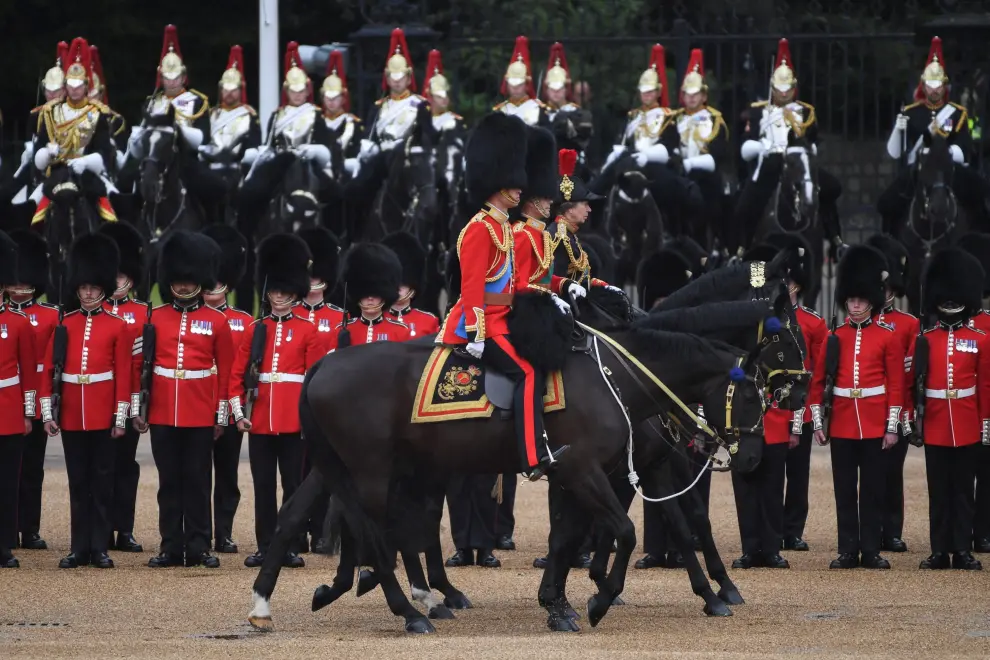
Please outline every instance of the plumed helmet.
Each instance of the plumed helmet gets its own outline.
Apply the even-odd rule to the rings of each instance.
[[[790,250],[790,256],[785,265],[792,281],[804,290],[808,288],[812,278],[813,260],[812,248],[806,239],[799,234],[791,232],[771,232],[765,236],[764,241],[780,250]]]
[[[848,249],[838,265],[835,295],[836,301],[842,308],[850,297],[867,299],[878,312],[886,302],[884,282],[887,272],[887,264],[883,254],[874,248],[864,245],[854,245]]]
[[[107,236],[100,233],[92,233],[80,236],[72,243],[67,263],[67,282],[70,298],[81,285],[94,285],[100,288],[108,298],[115,291],[119,264],[119,251],[115,242]]]
[[[300,230],[298,234],[308,246],[311,254],[312,264],[310,272],[312,277],[322,281],[326,284],[325,289],[328,292],[333,290],[337,284],[340,262],[340,243],[338,239],[330,230],[318,226]]]
[[[640,298],[642,303],[647,309],[651,308],[657,299],[666,297],[687,284],[691,280],[692,272],[688,263],[678,252],[664,248],[641,262],[637,270],[637,286],[640,292]]]
[[[173,298],[171,288],[173,284],[181,282],[191,282],[207,290],[214,288],[217,280],[217,272],[219,268],[218,249],[215,243],[204,235],[185,230],[176,230],[165,240],[160,249],[158,271],[159,292],[164,302],[170,302]]]
[[[45,240],[39,233],[25,229],[15,229],[10,232],[10,237],[17,245],[18,256],[17,261],[16,283],[24,284],[33,289],[36,297],[44,294],[49,286],[49,266],[47,245]]]
[[[985,273],[985,278],[983,284],[983,297],[990,296],[990,235],[977,232],[972,232],[960,237],[957,241],[956,245],[978,259]]]
[[[982,306],[982,295],[985,272],[979,260],[968,252],[958,247],[950,247],[934,254],[927,263],[923,277],[923,301],[925,314],[935,314],[939,306],[952,303],[964,306],[963,316],[967,318],[979,312]]]
[[[207,226],[201,233],[212,239],[220,249],[220,262],[217,277],[217,283],[231,288],[237,285],[243,277],[246,269],[248,244],[246,238],[234,228],[227,225],[215,223]]]
[[[259,245],[257,255],[257,283],[268,292],[277,290],[295,295],[300,301],[310,292],[310,274],[311,256],[309,248],[304,240],[295,234],[280,233],[269,236]]]
[[[555,200],[558,205],[571,202],[590,202],[603,199],[603,196],[591,191],[587,184],[575,174],[578,157],[577,151],[570,149],[560,149],[558,153],[558,189],[555,196]]]
[[[865,243],[879,251],[885,256],[888,268],[888,276],[886,283],[895,296],[904,296],[909,276],[910,262],[908,251],[900,241],[892,236],[885,234],[874,234]]]
[[[354,310],[361,299],[368,297],[382,297],[386,310],[397,300],[402,278],[402,264],[394,251],[383,244],[369,243],[357,243],[350,248],[343,258],[342,278],[346,288],[348,306]]]
[[[521,119],[496,112],[482,118],[472,133],[465,150],[466,169],[465,174],[468,191],[473,205],[481,205],[494,194],[503,189],[525,189],[527,184],[526,175],[526,148],[527,128]]]
[[[18,247],[17,243],[4,232],[0,230],[0,286],[6,286],[16,283],[17,275]]]
[[[415,291],[419,291],[423,285],[425,274],[427,258],[426,250],[415,236],[407,232],[395,232],[384,237],[382,244],[388,247],[396,254],[402,267],[402,273],[400,284],[407,286]]]
[[[558,193],[558,154],[554,135],[549,130],[539,127],[528,127],[527,132],[526,161],[526,175],[527,185],[522,194],[522,200],[540,198],[554,200]]]
[[[115,242],[120,254],[119,271],[132,281],[132,286],[137,287],[143,282],[145,274],[145,244],[144,240],[133,226],[127,223],[118,221],[102,223],[98,232],[107,236]]]

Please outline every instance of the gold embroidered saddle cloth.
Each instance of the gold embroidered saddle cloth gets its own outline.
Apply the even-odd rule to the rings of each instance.
[[[491,417],[496,408],[503,410],[512,410],[514,384],[505,376],[465,353],[448,346],[436,346],[428,359],[417,388],[412,411],[411,423],[430,423],[461,419]],[[562,374],[558,371],[547,375],[543,399],[544,413],[565,409],[565,399]]]

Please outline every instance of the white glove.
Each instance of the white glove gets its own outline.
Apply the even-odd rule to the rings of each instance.
[[[248,148],[245,152],[241,162],[244,165],[249,166],[253,164],[259,155],[259,148]]]
[[[606,168],[613,162],[626,152],[626,147],[623,145],[614,145],[612,150],[605,162],[602,169]]]
[[[344,162],[344,168],[352,177],[356,176],[360,168],[360,164],[359,159],[355,158],[347,158]]]
[[[26,142],[25,147],[22,153],[20,161],[20,165],[23,166],[30,162],[34,154],[34,146],[32,142]]]
[[[642,168],[646,166],[649,161],[645,153],[636,153],[634,157],[638,167]]]
[[[397,139],[386,141],[381,143],[380,146],[381,151],[389,151],[397,147],[402,141],[401,139]]]
[[[902,114],[898,114],[895,120],[895,128],[900,131],[906,131],[908,124],[908,116]]]
[[[322,169],[329,163],[331,155],[329,150],[326,146],[318,144],[309,144],[301,146],[301,155],[307,160],[314,161],[318,167]]]
[[[114,153],[116,153],[115,160],[117,169],[119,170],[123,168],[126,162],[127,154],[118,150]]]
[[[363,162],[365,162],[379,152],[379,148],[377,144],[371,140],[367,139],[362,139],[358,158]]]
[[[134,126],[128,139],[127,148],[127,152],[137,158],[141,157],[140,139],[145,129],[139,126]]]
[[[77,175],[81,175],[87,168],[86,164],[83,158],[82,157],[76,158],[69,161],[68,164],[71,170]]]
[[[48,143],[46,147],[47,152],[51,158],[56,158],[60,152],[60,146],[56,143]]]
[[[692,166],[692,162],[690,158],[682,160],[682,164],[685,174],[690,173]]]
[[[649,162],[661,164],[666,164],[669,159],[669,154],[665,144],[655,144],[643,150]]]
[[[949,145],[949,152],[953,160],[956,164],[963,165],[965,164],[965,158],[963,153],[961,149],[958,145]]]
[[[754,140],[746,140],[741,147],[741,155],[744,160],[750,161],[755,159],[766,152],[764,145],[760,141]]]
[[[552,299],[556,306],[562,313],[569,314],[571,313],[571,308],[569,304],[558,296],[552,293]]]
[[[702,155],[696,156],[684,159],[683,164],[686,172],[689,172],[693,170],[713,172],[715,169],[714,157],[709,154],[704,154]]]
[[[52,157],[48,149],[41,149],[34,154],[34,161],[35,167],[39,170],[43,171],[48,167]]]
[[[200,153],[205,155],[209,157],[214,157],[219,151],[218,145],[210,144],[206,144],[204,145],[200,145],[197,150]]]
[[[466,350],[469,354],[478,359],[481,359],[484,351],[485,345],[483,341],[475,341],[470,343],[466,346]]]
[[[179,128],[187,145],[196,150],[203,142],[203,132],[199,129],[186,126],[180,124]]]
[[[83,171],[88,170],[96,174],[101,174],[104,169],[103,158],[98,154],[94,153],[73,159],[69,161],[69,165],[76,174],[82,174]]]
[[[766,133],[773,123],[782,123],[783,119],[783,108],[778,106],[771,106],[768,113],[761,118],[760,129],[761,134]]]
[[[587,290],[582,285],[572,282],[568,285],[567,292],[573,300],[574,299],[585,298],[587,295]]]

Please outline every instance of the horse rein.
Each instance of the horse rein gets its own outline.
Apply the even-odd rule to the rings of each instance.
[[[158,229],[156,220],[158,207],[169,198],[165,193],[165,181],[170,172],[174,159],[166,164],[158,174],[158,185],[155,197],[149,213],[147,209],[148,199],[142,208],[142,215],[146,221],[147,228],[149,233],[149,243],[156,243],[162,236],[166,234],[184,213],[186,205],[186,187],[179,181],[181,198],[177,212],[167,224],[164,229]],[[149,130],[172,133],[173,137],[172,154],[178,154],[178,147],[173,127],[166,128],[153,128]],[[161,162],[156,158],[149,156],[142,159],[142,165],[149,162],[157,164]]]

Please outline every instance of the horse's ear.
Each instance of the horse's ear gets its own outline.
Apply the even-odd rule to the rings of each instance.
[[[785,277],[787,273],[786,265],[792,256],[790,248],[786,248],[779,251],[767,265],[766,271],[768,275],[776,277]]]

